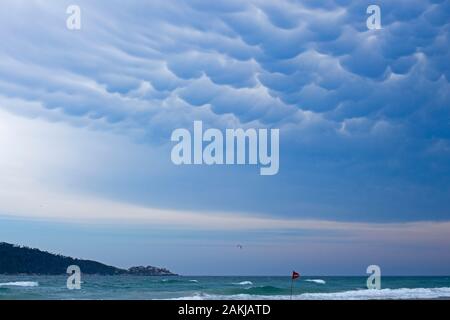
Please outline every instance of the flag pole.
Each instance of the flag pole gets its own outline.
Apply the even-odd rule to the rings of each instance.
[[[295,280],[300,277],[300,274],[294,271],[292,272],[291,281],[291,291],[290,300],[292,300],[293,292],[293,288],[294,280]]]
[[[291,278],[291,291],[290,300],[292,300],[293,290],[293,286],[294,280],[292,276]]]

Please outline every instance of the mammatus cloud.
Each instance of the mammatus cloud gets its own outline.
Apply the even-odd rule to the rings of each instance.
[[[345,121],[362,118],[367,122],[357,131],[346,130],[353,135],[368,133],[382,120],[392,125],[410,126],[418,113],[422,113],[423,126],[427,125],[425,117],[447,105],[450,71],[448,65],[448,1],[412,1],[380,2],[383,12],[383,31],[366,30],[365,2],[329,1],[320,5],[307,1],[261,1],[237,2],[219,1],[213,4],[179,1],[129,2],[124,6],[115,1],[79,2],[83,13],[83,28],[77,32],[69,32],[61,22],[65,20],[64,2],[57,5],[30,1],[9,1],[2,17],[2,38],[5,39],[0,68],[2,96],[42,103],[42,109],[64,114],[70,119],[83,118],[85,125],[106,124],[126,130],[148,131],[169,127],[157,119],[173,118],[173,125],[181,124],[191,118],[199,117],[229,125],[231,118],[236,125],[254,121],[277,126],[293,124],[300,129],[310,119],[303,114],[310,111],[338,135]],[[24,19],[11,19],[16,14]]]
[[[123,265],[156,263],[195,274],[215,271],[222,274],[286,273],[286,266],[299,265],[306,273],[361,273],[369,263],[379,263],[391,273],[448,273],[450,234],[450,95],[450,1],[441,0],[380,0],[382,30],[368,30],[366,25],[368,1],[334,0],[248,0],[235,0],[73,1],[3,0],[0,15],[0,225],[2,239]],[[260,176],[249,168],[175,167],[170,161],[170,135],[174,128],[190,128],[196,119],[213,128],[280,128],[280,174],[269,178]],[[66,29],[67,6],[79,4],[82,18],[81,30]],[[252,248],[244,255],[235,246],[237,239]],[[150,250],[133,252],[129,249],[144,246]]]
[[[126,139],[121,140],[107,135],[69,128],[59,124],[46,125],[42,120],[25,120],[0,111],[1,119],[8,120],[0,123],[0,143],[9,151],[0,160],[0,209],[3,219],[10,217],[37,220],[67,222],[98,225],[146,226],[163,230],[217,231],[224,232],[251,232],[260,231],[275,235],[275,243],[281,235],[283,241],[291,242],[296,238],[317,240],[318,233],[322,240],[357,241],[403,243],[441,244],[450,242],[450,222],[419,221],[391,223],[348,222],[335,220],[280,217],[237,211],[210,210],[206,211],[160,208],[127,201],[115,200],[93,193],[89,194],[66,185],[67,181],[75,182],[72,176],[69,180],[60,177],[64,172],[66,176],[75,175],[87,180],[90,175],[96,175],[96,179],[101,179],[105,175],[110,175],[123,166],[123,161],[130,161],[121,158],[120,151],[124,149],[143,155],[140,163],[134,163],[138,167],[152,155],[151,150],[130,144]],[[164,163],[150,171],[146,171],[147,167],[125,170],[131,175],[143,174],[154,177],[159,170],[164,169]],[[102,168],[107,160],[113,169]],[[59,156],[48,159],[47,154],[51,152]],[[117,148],[111,147],[112,142],[119,144]],[[66,141],[71,141],[72,145],[67,145]],[[113,173],[122,176],[121,172]],[[98,148],[104,144],[103,150]],[[80,164],[86,165],[83,169]]]
[[[0,108],[28,117],[37,117],[101,131],[117,133],[148,144],[167,144],[173,128],[190,127],[194,120],[200,120],[212,127],[275,127],[281,130],[281,141],[289,147],[283,149],[280,175],[287,169],[291,178],[280,177],[276,190],[292,190],[302,183],[310,189],[311,181],[324,181],[315,193],[328,196],[315,202],[322,203],[335,196],[329,185],[338,187],[350,178],[366,182],[367,193],[355,197],[366,203],[374,195],[385,199],[383,220],[397,210],[395,203],[408,204],[410,198],[420,201],[400,215],[405,219],[409,210],[416,210],[414,217],[429,215],[440,219],[448,217],[449,183],[443,179],[449,175],[449,76],[449,1],[424,0],[404,1],[378,1],[382,11],[382,30],[367,30],[366,23],[368,1],[255,1],[217,1],[206,5],[204,1],[130,1],[125,4],[118,1],[78,1],[82,14],[82,30],[72,31],[66,29],[66,8],[72,2],[45,3],[38,1],[4,1],[3,6],[9,8],[0,12]],[[280,205],[288,208],[270,208],[271,213],[296,215],[304,211],[296,199],[301,192],[294,191]],[[304,172],[328,172],[327,177],[304,177]],[[356,180],[345,192],[363,188]],[[337,204],[330,204],[326,210],[336,208]],[[429,193],[435,199],[427,203]]]

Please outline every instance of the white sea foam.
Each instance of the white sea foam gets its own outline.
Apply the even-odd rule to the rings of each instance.
[[[196,279],[192,280],[189,280],[189,282],[199,283],[198,282],[198,280],[194,280]]]
[[[389,289],[374,290],[376,289],[367,290],[369,289],[348,291],[333,293],[313,293],[309,294],[307,293],[300,295],[300,299],[316,299],[323,300],[321,299],[340,300],[359,300],[382,299],[428,299],[445,298],[450,297],[450,287],[444,287],[440,288],[411,288]]]
[[[306,293],[298,295],[295,295],[291,298],[298,300],[360,300],[383,299],[427,299],[450,298],[450,287],[443,287],[441,288],[417,288],[385,289],[377,290],[373,289],[369,290],[367,289],[346,291],[331,293]],[[247,294],[227,295],[213,295],[200,293],[195,295],[191,296],[177,298],[173,300],[286,300],[290,299],[290,295],[251,295]]]
[[[232,283],[235,285],[252,285],[254,284],[250,281],[244,281],[237,283]]]
[[[19,282],[14,282],[0,283],[0,288],[1,286],[6,287],[14,286],[23,287],[34,287],[39,286],[39,284],[38,282],[28,281],[17,281]]]
[[[317,283],[318,284],[326,284],[325,280],[319,279],[305,279],[304,281]]]

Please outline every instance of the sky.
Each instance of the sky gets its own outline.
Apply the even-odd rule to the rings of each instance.
[[[177,273],[195,275],[284,275],[295,269],[305,274],[364,274],[368,265],[379,265],[383,274],[450,274],[450,0],[398,0],[392,1],[314,0],[223,0],[83,1],[3,0],[0,17],[0,240],[124,267],[151,265],[167,267]],[[280,130],[280,167],[277,175],[261,177],[258,166],[174,165],[171,160],[171,132],[178,128],[191,128],[196,120],[211,128],[263,128]],[[366,8],[373,3],[381,8],[381,30],[368,30]],[[81,30],[69,30],[66,25],[68,5],[79,5],[81,12]]]

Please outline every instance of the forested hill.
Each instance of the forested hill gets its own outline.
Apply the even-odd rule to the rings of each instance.
[[[125,273],[128,271],[111,266],[106,265],[95,261],[76,259],[60,255],[57,255],[37,249],[22,247],[7,243],[0,243],[0,274],[33,274],[52,275],[65,274],[69,265],[78,265],[84,274],[100,274],[111,275]]]
[[[151,267],[134,267],[127,270],[103,264],[95,261],[78,259],[60,255],[58,255],[32,248],[22,247],[8,243],[0,242],[0,274],[26,274],[49,275],[56,275],[65,274],[68,266],[73,265],[79,266],[83,274],[116,275],[124,274],[137,275],[173,275],[169,270],[161,268]],[[135,270],[140,270],[140,272],[135,272]],[[142,272],[142,270],[147,270],[147,272]]]

